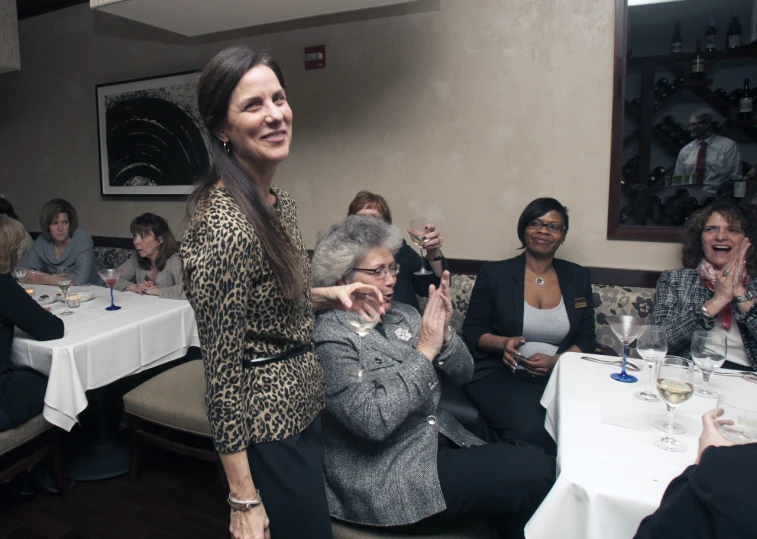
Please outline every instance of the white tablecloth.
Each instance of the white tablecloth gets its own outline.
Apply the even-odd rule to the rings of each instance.
[[[644,389],[648,375],[646,371],[634,374],[639,377],[639,383],[625,384],[611,380],[610,373],[619,371],[619,367],[602,365],[579,359],[582,354],[569,353],[562,356],[551,376],[541,402],[547,410],[546,427],[558,444],[558,480],[527,526],[525,535],[529,539],[631,539],[641,520],[655,511],[669,482],[696,460],[702,415],[716,406],[717,400],[693,396],[676,410],[676,421],[684,425],[688,433],[674,436],[688,444],[688,451],[681,453],[670,453],[652,445],[652,438],[664,433],[651,426],[651,420],[667,416],[663,402],[647,403],[635,398],[633,392]],[[740,378],[712,376],[711,388],[719,392],[748,394],[757,399],[757,386]],[[644,431],[604,424],[601,418],[614,412],[629,416],[646,426]],[[696,374],[696,383],[701,385],[701,376]]]
[[[199,345],[194,313],[188,301],[163,299],[153,296],[142,296],[129,292],[114,292],[116,305],[121,306],[121,311],[105,311],[110,304],[109,289],[100,286],[71,287],[70,293],[93,291],[97,297],[72,310],[75,314],[61,317],[65,325],[65,333],[63,339],[41,342],[31,339],[18,329],[15,333],[11,360],[14,365],[30,367],[49,377],[45,398],[44,416],[49,422],[69,431],[77,422],[77,415],[88,406],[85,391],[104,386],[124,377],[182,357],[186,354],[188,347]],[[27,285],[35,287],[36,295],[47,294],[53,297],[59,290],[53,286]],[[52,305],[52,313],[59,313],[64,307],[61,301]]]

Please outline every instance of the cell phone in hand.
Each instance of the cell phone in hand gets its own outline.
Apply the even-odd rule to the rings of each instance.
[[[521,365],[524,360],[529,360],[526,357],[518,353],[514,354],[514,355],[517,365]]]

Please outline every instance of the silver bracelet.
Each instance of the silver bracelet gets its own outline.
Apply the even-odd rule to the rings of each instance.
[[[259,490],[256,490],[256,498],[253,500],[243,501],[245,500],[238,500],[229,493],[227,501],[233,511],[248,511],[252,508],[258,505],[262,504],[262,499],[260,495]]]

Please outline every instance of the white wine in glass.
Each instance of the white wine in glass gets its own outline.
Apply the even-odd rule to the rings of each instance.
[[[425,250],[424,246],[426,238],[425,237],[425,228],[428,223],[427,217],[419,217],[414,219],[410,223],[410,235],[412,242],[420,248],[421,262],[421,269],[413,273],[416,275],[430,275],[433,273],[426,269],[424,264],[425,256]]]
[[[667,435],[653,439],[654,445],[667,451],[676,452],[683,452],[687,450],[686,444],[674,438],[672,430],[676,408],[691,397],[694,391],[693,379],[694,373],[694,363],[690,360],[675,356],[667,356],[660,363],[657,375],[657,389],[660,396],[667,406],[669,429]]]
[[[73,280],[69,275],[62,274],[57,276],[57,285],[64,297],[64,301],[65,307],[64,311],[60,312],[58,316],[64,316],[74,314],[71,310],[68,309],[67,296],[68,291],[72,284]]]

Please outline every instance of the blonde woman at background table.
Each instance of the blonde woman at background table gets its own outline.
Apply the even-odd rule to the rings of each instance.
[[[70,275],[76,285],[104,285],[98,274],[94,257],[94,246],[92,238],[88,232],[78,226],[78,216],[74,207],[67,200],[56,198],[45,203],[40,210],[39,217],[40,234],[36,239],[31,249],[23,259],[22,265],[31,270],[26,276],[24,281],[33,284],[57,285],[58,275],[65,274]]]
[[[17,262],[17,249],[24,236],[24,229],[21,223],[6,215],[0,215],[0,432],[18,425],[42,412],[47,384],[47,377],[33,370],[16,368],[11,363],[11,355],[14,332],[16,326],[33,338],[40,340],[60,339],[64,333],[64,325],[60,319],[44,309],[18,285],[10,274]]]
[[[133,292],[139,294],[155,295],[166,299],[186,299],[183,287],[181,262],[178,252],[179,246],[165,219],[152,213],[145,213],[133,219],[130,225],[135,250],[135,254],[119,267],[120,277],[114,286],[115,290]]]

